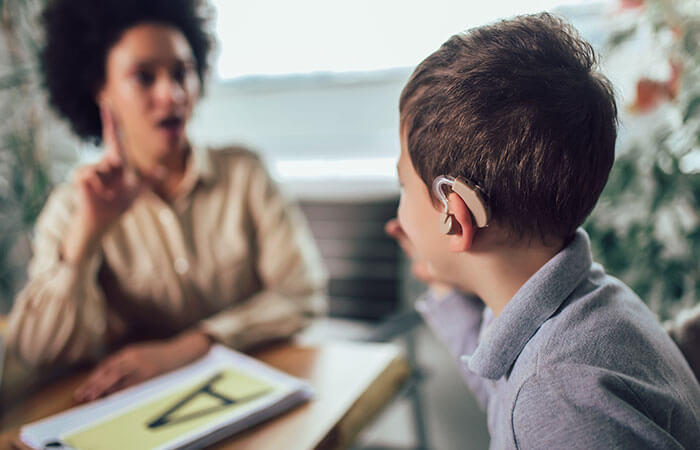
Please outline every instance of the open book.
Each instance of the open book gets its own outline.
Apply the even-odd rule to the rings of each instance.
[[[22,427],[19,438],[32,448],[115,449],[149,449],[200,448],[267,419],[311,398],[313,390],[306,382],[283,373],[259,361],[216,344],[207,355],[187,366],[99,400],[66,411]]]

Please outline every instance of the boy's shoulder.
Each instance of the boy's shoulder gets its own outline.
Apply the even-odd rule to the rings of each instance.
[[[601,266],[594,264],[588,274],[556,313],[542,325],[523,350],[510,375],[510,383],[514,391],[511,422],[516,443],[524,448],[545,446],[553,448],[570,445],[574,438],[579,437],[586,447],[604,447],[627,448],[651,447],[668,448],[673,442],[691,437],[700,441],[700,433],[694,426],[700,418],[700,388],[681,354],[650,311],[629,288],[618,280],[604,273]]]
[[[637,370],[637,365],[646,363],[648,358],[660,358],[673,366],[682,356],[655,316],[631,289],[619,280],[605,273],[601,265],[593,263],[589,271],[557,311],[542,325],[528,345],[532,345],[537,353],[540,367],[557,364],[583,364],[623,372]]]
[[[700,414],[697,404],[699,392],[681,388],[676,390],[669,386],[656,386],[645,383],[635,376],[588,364],[560,363],[542,368],[523,381],[519,386],[510,417],[513,438],[518,448],[689,448],[700,440],[700,432],[697,427]]]

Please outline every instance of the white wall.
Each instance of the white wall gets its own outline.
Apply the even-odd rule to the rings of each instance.
[[[189,130],[195,142],[206,145],[242,144],[259,152],[266,160],[273,174],[279,181],[305,196],[343,194],[384,196],[398,193],[394,164],[399,152],[398,127],[398,101],[400,92],[410,73],[410,69],[403,68],[376,72],[354,73],[317,73],[287,76],[249,77],[211,84],[205,97],[196,112]],[[339,161],[344,170],[340,170],[332,161]],[[328,161],[330,165],[324,168],[324,161]],[[295,165],[285,164],[295,160]]]

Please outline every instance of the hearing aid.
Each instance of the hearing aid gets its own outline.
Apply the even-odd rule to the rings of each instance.
[[[440,230],[443,234],[450,235],[456,232],[453,216],[449,213],[449,207],[447,197],[443,188],[446,186],[450,187],[453,192],[457,193],[460,197],[464,201],[470,212],[477,228],[484,228],[488,226],[491,218],[491,212],[485,199],[485,195],[480,187],[461,177],[454,177],[442,175],[435,178],[432,188],[435,195],[441,202],[443,206],[443,211],[441,215],[441,219]]]

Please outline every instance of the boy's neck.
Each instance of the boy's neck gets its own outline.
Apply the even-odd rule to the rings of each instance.
[[[464,276],[473,281],[470,291],[478,295],[481,299],[493,312],[494,316],[498,316],[521,287],[543,266],[563,248],[563,244],[555,246],[532,245],[515,247],[506,247],[493,252],[488,252],[472,256],[473,260],[464,268],[468,273]]]

